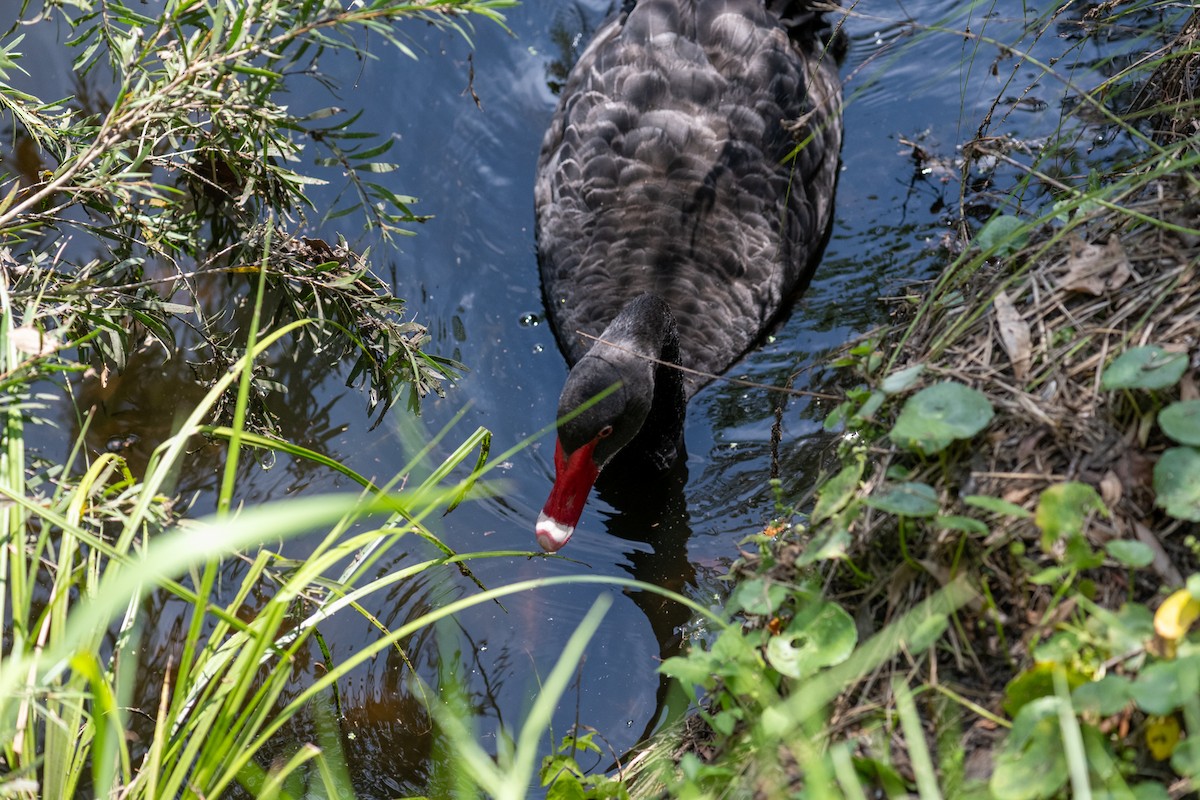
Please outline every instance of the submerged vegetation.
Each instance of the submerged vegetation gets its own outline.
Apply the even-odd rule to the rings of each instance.
[[[526,797],[539,781],[549,797],[1059,797],[1179,797],[1195,792],[1200,769],[1200,654],[1192,627],[1200,615],[1200,388],[1200,225],[1200,13],[1178,4],[1150,0],[1031,13],[1024,35],[1064,39],[1063,60],[1034,62],[1025,43],[994,41],[986,31],[912,25],[912,37],[955,36],[968,43],[966,68],[1013,72],[984,119],[962,119],[974,136],[953,156],[913,143],[914,164],[959,186],[942,274],[895,301],[893,324],[836,355],[817,381],[845,398],[826,418],[835,451],[811,496],[789,497],[778,483],[778,519],[743,546],[726,606],[717,612],[676,597],[708,620],[709,640],[661,665],[692,697],[696,711],[613,770],[600,734],[580,728],[546,756],[549,721],[606,603],[592,607],[518,729],[503,732],[493,754],[479,747],[452,657],[441,659],[438,687],[416,686],[434,755],[422,782],[431,796]],[[316,57],[341,51],[364,57],[363,32],[411,55],[402,31],[413,19],[470,33],[473,15],[501,23],[501,3],[167,3],[157,17],[115,2],[50,4],[36,13],[65,21],[83,85],[68,101],[46,101],[12,87],[24,64],[17,27],[0,40],[0,100],[13,126],[0,189],[0,370],[3,659],[0,663],[0,795],[16,797],[347,797],[355,792],[341,750],[339,680],[382,654],[407,665],[420,637],[465,608],[560,581],[634,583],[579,576],[490,587],[393,623],[371,617],[364,600],[439,569],[473,580],[469,561],[497,553],[454,553],[424,522],[488,486],[490,435],[478,429],[440,465],[417,464],[381,484],[275,434],[269,405],[286,359],[350,359],[377,419],[407,390],[412,407],[460,368],[423,350],[425,334],[370,268],[369,253],[297,234],[308,217],[362,222],[386,241],[421,222],[411,202],[377,181],[392,142],[359,132],[355,116],[332,107],[297,113],[276,99],[289,80],[322,80]],[[102,422],[81,401],[78,440],[67,464],[46,464],[27,443],[53,391],[118,393],[122,367],[151,350],[187,363],[196,392],[170,431],[140,449],[119,433],[87,439]],[[364,488],[361,496],[298,498],[256,507],[237,495],[237,476],[253,447],[338,470]],[[1056,137],[1035,143],[1006,135],[1006,115],[1036,97],[1025,70],[1068,87]],[[216,447],[213,515],[186,519],[178,465]],[[1105,79],[1079,86],[1069,66],[1095,36],[1131,36],[1140,52],[1093,67]],[[330,661],[319,623],[351,615],[380,633],[342,663]],[[319,211],[307,203],[301,151],[346,180],[345,204]],[[140,642],[159,621],[159,597],[178,605],[179,645],[147,671]],[[285,547],[296,536],[310,542],[299,561]],[[403,548],[403,569],[382,569]]]

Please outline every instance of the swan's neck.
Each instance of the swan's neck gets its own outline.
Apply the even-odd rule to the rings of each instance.
[[[668,313],[663,333],[661,349],[656,356],[659,360],[654,372],[654,391],[650,409],[641,429],[627,449],[643,455],[654,469],[666,471],[682,453],[686,399],[683,373],[679,368],[681,364],[680,344],[675,318]]]

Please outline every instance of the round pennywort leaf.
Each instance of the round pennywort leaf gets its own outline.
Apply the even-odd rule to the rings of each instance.
[[[1105,549],[1110,557],[1125,566],[1135,568],[1142,568],[1152,563],[1154,554],[1150,547],[1139,541],[1127,540],[1112,540],[1105,545]]]
[[[925,368],[924,364],[918,364],[891,374],[881,382],[880,387],[883,392],[890,395],[907,391],[919,379]]]
[[[1060,726],[1060,700],[1056,697],[1042,697],[1027,704],[1017,713],[1012,729],[1001,747],[989,785],[993,795],[1001,800],[1034,800],[1053,796],[1067,781],[1069,772]]]
[[[984,225],[976,236],[975,241],[984,252],[996,247],[996,255],[1003,256],[1017,251],[1027,243],[1029,238],[1029,226],[1018,218],[1010,215],[1001,215],[992,218]]]
[[[1200,447],[1200,400],[1173,402],[1158,414],[1158,422],[1164,433],[1172,439],[1180,444],[1196,447]]]
[[[810,676],[820,669],[843,662],[852,653],[857,640],[857,630],[852,617],[837,604],[825,602],[818,605],[811,605],[795,618],[783,634],[770,638],[766,651],[767,659],[780,674],[793,678]]]
[[[1188,361],[1186,353],[1169,352],[1157,345],[1131,348],[1116,358],[1103,372],[1101,378],[1101,388],[1106,390],[1119,389],[1143,389],[1152,390],[1168,388],[1178,383],[1187,367]]]
[[[955,381],[945,381],[925,388],[908,399],[889,435],[897,445],[928,455],[940,452],[956,440],[970,438],[987,426],[994,414],[991,404],[983,393]]]
[[[898,516],[915,517],[931,517],[938,513],[939,508],[936,490],[927,484],[915,482],[905,482],[888,486],[882,492],[867,499],[866,503],[870,506]]]
[[[1165,450],[1154,468],[1153,481],[1156,496],[1155,503],[1174,518],[1191,521],[1200,521],[1200,450],[1189,447],[1178,447]]]

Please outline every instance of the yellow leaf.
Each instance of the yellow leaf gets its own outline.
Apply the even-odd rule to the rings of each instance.
[[[1156,633],[1164,639],[1174,643],[1182,638],[1200,615],[1200,602],[1185,589],[1180,589],[1172,594],[1160,605],[1155,614],[1154,625]]]
[[[1164,761],[1172,755],[1179,740],[1181,731],[1179,722],[1174,716],[1161,717],[1152,715],[1147,721],[1145,736],[1147,747],[1152,757],[1158,761]]]

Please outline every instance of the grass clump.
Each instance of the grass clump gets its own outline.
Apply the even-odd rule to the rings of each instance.
[[[166,3],[149,17],[137,5],[111,2],[48,4],[39,14],[60,19],[69,31],[79,92],[64,100],[45,100],[12,85],[25,60],[19,27],[0,38],[0,102],[10,122],[12,149],[0,179],[0,615],[4,622],[0,678],[0,795],[21,798],[109,797],[345,796],[351,791],[338,735],[318,736],[321,745],[279,734],[315,708],[341,708],[337,682],[359,663],[391,648],[404,659],[410,637],[466,604],[495,601],[496,593],[469,598],[452,607],[420,610],[394,630],[366,613],[362,600],[431,569],[473,578],[467,563],[422,524],[481,488],[490,435],[478,429],[443,464],[424,464],[428,449],[383,485],[277,436],[263,398],[278,390],[270,365],[317,353],[333,362],[353,357],[349,378],[370,383],[369,406],[381,416],[407,389],[411,406],[454,374],[458,365],[423,352],[424,328],[403,318],[403,304],[371,271],[367,254],[295,233],[316,212],[304,190],[321,179],[298,170],[301,154],[315,147],[347,176],[349,196],[320,217],[337,220],[354,213],[385,241],[421,220],[404,199],[370,177],[391,169],[381,158],[391,147],[354,128],[355,117],[332,108],[298,117],[276,99],[289,80],[322,80],[317,55],[339,49],[369,58],[357,41],[365,33],[412,56],[399,24],[419,20],[470,34],[470,14],[500,22],[505,1],[438,3]],[[79,372],[113,397],[127,367],[150,350],[189,364],[194,391],[170,429],[134,457],[122,436],[115,447],[88,446],[100,403],[80,414],[80,433],[65,464],[47,463],[31,445],[47,425],[47,407],[76,390]],[[262,448],[338,470],[364,487],[362,494],[247,506],[237,492],[245,448]],[[204,436],[226,442],[214,464],[213,515],[182,520],[176,479]],[[382,634],[344,663],[331,663],[319,629],[348,615],[360,615]],[[146,671],[150,640],[167,605],[179,611],[180,630],[160,670]],[[428,554],[381,574],[378,563],[416,540]],[[304,535],[313,543],[304,562],[285,557],[282,543]],[[294,679],[316,662],[322,673],[297,692]]]

